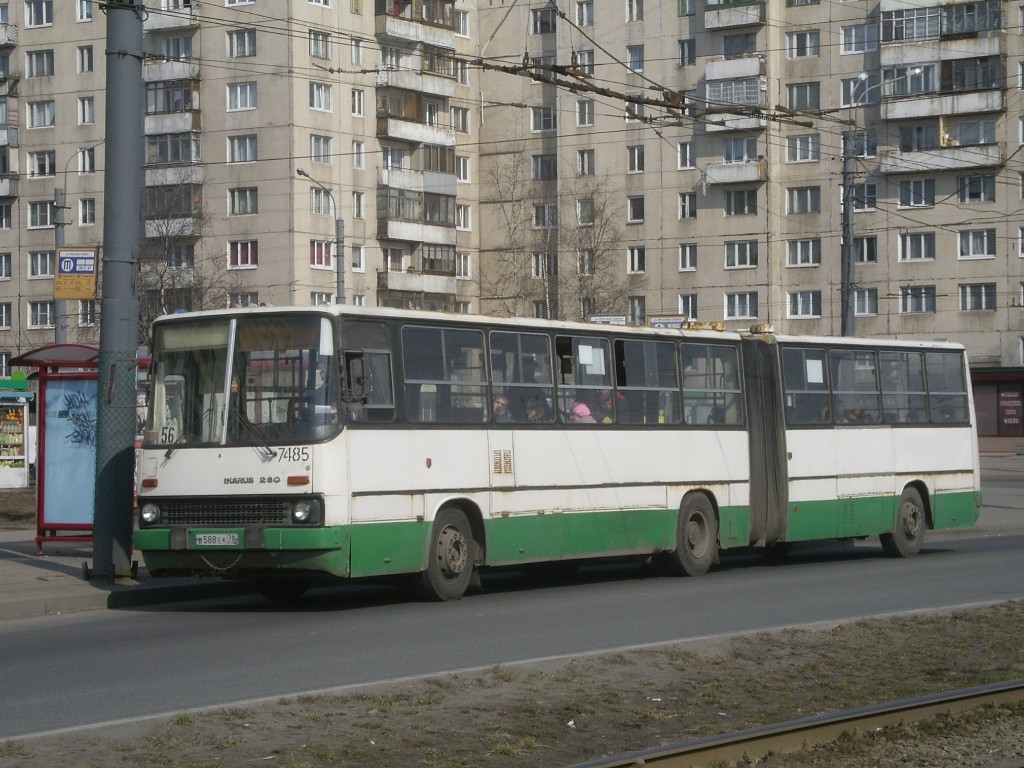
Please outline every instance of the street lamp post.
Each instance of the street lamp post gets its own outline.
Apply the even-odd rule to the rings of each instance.
[[[854,190],[855,186],[854,165],[857,144],[855,131],[844,131],[842,135],[842,155],[843,159],[842,182],[842,206],[840,272],[841,283],[840,290],[841,313],[840,324],[842,337],[854,335],[855,315],[855,265],[856,255],[854,247]],[[864,106],[870,92],[886,84],[885,80],[865,87],[855,106]],[[903,79],[921,74],[923,67],[911,67]],[[866,83],[869,78],[868,73],[862,72],[857,75],[859,80]]]
[[[340,215],[340,210],[333,193],[329,188],[314,178],[304,168],[297,168],[296,173],[300,176],[306,178],[325,191],[330,198],[335,215],[335,248],[336,270],[336,293],[335,304],[344,304],[345,284],[345,272],[344,251],[345,229],[344,222]]]

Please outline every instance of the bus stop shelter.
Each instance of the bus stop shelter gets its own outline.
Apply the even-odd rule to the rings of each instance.
[[[36,368],[38,372],[37,431],[38,436],[36,508],[37,512],[36,555],[41,554],[43,543],[61,541],[92,542],[96,463],[97,383],[98,348],[81,344],[54,344],[35,349],[11,360],[11,366]]]

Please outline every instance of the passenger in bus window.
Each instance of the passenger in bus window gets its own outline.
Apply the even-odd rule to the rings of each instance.
[[[504,394],[494,395],[492,403],[492,420],[497,423],[510,423],[514,420],[508,409],[508,399]]]
[[[585,402],[577,402],[570,408],[570,423],[585,423],[592,424],[597,423],[589,408]]]
[[[622,408],[625,404],[625,396],[620,392],[613,394],[612,390],[607,388],[598,390],[597,402],[594,407],[593,415],[597,423],[608,424],[614,423],[616,406]]]
[[[547,405],[539,398],[534,398],[529,401],[526,406],[526,416],[528,421],[532,423],[551,422],[551,412]]]

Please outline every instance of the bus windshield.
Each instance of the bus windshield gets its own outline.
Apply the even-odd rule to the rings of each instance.
[[[331,320],[323,315],[263,315],[234,317],[208,317],[177,320],[154,325],[150,401],[143,444],[154,447],[260,445],[328,439],[339,429],[337,398],[338,367],[332,364],[335,344]]]

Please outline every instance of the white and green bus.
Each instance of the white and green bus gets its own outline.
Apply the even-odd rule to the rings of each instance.
[[[697,575],[709,570],[723,550],[754,547],[779,555],[799,541],[879,536],[885,553],[906,558],[920,551],[926,530],[973,526],[980,508],[977,438],[965,351],[956,344],[785,336],[760,328],[747,333],[615,326],[338,306],[213,310],[162,317],[154,323],[147,417],[139,458],[137,548],[153,576],[191,574],[253,579],[266,597],[298,597],[317,575],[348,579],[411,576],[424,598],[449,600],[461,598],[481,568],[633,557],[660,564],[668,573]]]

